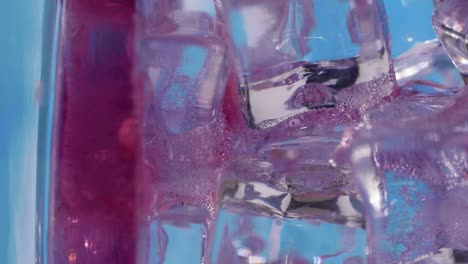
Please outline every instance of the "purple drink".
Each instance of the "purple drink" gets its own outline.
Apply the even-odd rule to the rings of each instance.
[[[135,202],[136,166],[140,145],[134,113],[132,78],[132,50],[134,1],[124,1],[66,0],[62,2],[57,76],[54,132],[52,150],[51,200],[49,216],[49,263],[58,264],[68,263],[73,264],[81,263],[96,264],[108,263],[123,264],[135,264]]]

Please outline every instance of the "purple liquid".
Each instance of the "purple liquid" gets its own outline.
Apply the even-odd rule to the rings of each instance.
[[[53,145],[53,166],[50,220],[50,247],[49,257],[50,263],[87,263],[91,264],[114,263],[130,264],[135,263],[135,179],[136,159],[139,147],[139,140],[132,101],[131,68],[132,63],[131,48],[133,36],[133,1],[115,1],[65,0],[63,4],[61,23],[59,60],[54,140]]]

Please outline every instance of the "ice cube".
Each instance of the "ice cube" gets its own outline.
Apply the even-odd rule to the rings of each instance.
[[[388,263],[410,263],[426,255],[435,253],[442,248],[450,248],[456,250],[466,250],[467,229],[459,224],[468,216],[463,212],[468,204],[459,194],[466,192],[468,164],[468,139],[466,103],[468,102],[468,90],[464,89],[457,97],[454,104],[433,115],[409,122],[393,122],[381,123],[368,130],[362,130],[355,140],[352,157],[353,165],[352,169],[361,191],[360,193],[367,206],[368,241],[370,248],[369,261]]]
[[[241,209],[227,204],[219,211],[215,233],[214,246],[212,250],[211,263],[269,263],[286,264],[293,263],[297,264],[330,263],[365,263],[365,257],[366,243],[365,239],[366,233],[364,229],[348,227],[348,226],[321,221],[313,220],[269,217],[258,215],[245,208]]]
[[[147,86],[148,92],[152,96],[146,100],[152,100],[161,112],[167,129],[173,133],[179,134],[195,128],[212,122],[219,113],[227,76],[226,53],[225,44],[220,38],[214,37],[182,36],[157,36],[144,41],[140,48],[140,59],[141,67],[144,67],[148,81]]]
[[[222,38],[218,29],[219,22],[213,0],[172,0],[150,1],[140,0],[136,16],[136,37],[135,85],[138,92],[135,95],[138,123],[142,131],[141,137],[142,143],[137,191],[138,207],[136,211],[138,221],[138,249],[139,263],[199,263],[203,262],[208,227],[214,217],[214,201],[216,189],[217,172],[223,161],[226,148],[225,121],[221,109],[228,71],[226,55],[226,43]],[[180,247],[186,247],[187,251],[180,255]]]
[[[412,49],[403,54],[395,60],[395,71],[399,87],[395,89],[391,96],[387,97],[382,103],[366,111],[363,118],[365,124],[371,126],[397,120],[401,122],[418,119],[430,116],[454,104],[456,95],[463,87],[463,81],[458,71],[449,58],[438,41],[432,41],[414,46]]]
[[[141,225],[139,241],[138,246],[140,251],[138,255],[137,263],[153,263],[158,264],[169,263],[179,263],[196,264],[203,263],[203,253],[206,246],[207,228],[205,219],[206,217],[206,211],[201,208],[191,207],[178,207],[170,210],[158,215],[150,220],[149,224],[146,223]],[[184,249],[183,254],[179,249]]]
[[[442,93],[445,91],[454,91],[458,90],[464,86],[463,81],[458,71],[446,53],[439,41],[435,40],[418,44],[395,59],[394,64],[395,74],[399,87],[411,87],[419,93],[426,94],[433,94]]]
[[[366,1],[298,1],[294,0],[270,1],[224,1],[224,17],[234,52],[246,116],[250,127],[268,128],[292,116],[319,108],[343,106],[353,106],[357,108],[365,108],[376,103],[379,99],[391,92],[394,82],[394,77],[388,49],[385,13],[380,0]]]
[[[294,159],[294,154],[288,158],[274,157],[275,153],[265,154],[266,159],[249,159],[234,161],[220,176],[220,193],[218,201],[218,211],[211,246],[211,261],[216,264],[222,260],[227,263],[244,263],[250,260],[256,263],[289,263],[294,260],[298,263],[315,263],[319,261],[326,263],[361,263],[365,258],[365,226],[359,200],[347,187],[347,170],[325,164],[321,165],[313,160]],[[270,149],[264,153],[275,152]]]
[[[138,66],[137,74],[139,79],[144,80],[145,92],[149,97],[145,100],[151,101],[157,109],[161,111],[164,122],[168,130],[176,135],[212,122],[220,111],[221,103],[228,73],[225,42],[219,35],[217,29],[218,22],[213,1],[180,1],[161,1],[153,2],[141,1],[139,21],[140,28],[137,42]]]
[[[468,68],[468,18],[466,14],[468,13],[468,2],[461,0],[446,0],[439,4],[433,14],[433,25],[440,40],[449,55],[467,82]]]

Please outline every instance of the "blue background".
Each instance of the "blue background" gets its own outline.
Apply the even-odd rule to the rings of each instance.
[[[18,263],[25,264],[34,263],[35,253],[35,229],[36,167],[39,108],[37,89],[39,85],[41,70],[42,21],[44,4],[44,0],[17,0],[13,1],[2,1],[0,5],[0,117],[0,263]]]
[[[18,263],[23,264],[34,263],[35,251],[36,188],[37,160],[37,153],[48,153],[41,150],[41,144],[38,145],[38,132],[40,127],[47,126],[50,120],[50,115],[44,115],[39,126],[39,109],[46,109],[43,104],[48,102],[44,98],[48,92],[38,90],[41,78],[42,64],[42,54],[48,54],[42,51],[44,10],[45,0],[16,0],[14,1],[2,1],[0,9],[0,141],[0,263]],[[392,44],[393,55],[397,56],[416,43],[435,38],[431,25],[432,0],[385,0],[390,22],[391,33],[393,37]],[[51,86],[42,84],[43,89]],[[52,19],[46,14],[46,19]],[[40,156],[45,159],[48,155]]]

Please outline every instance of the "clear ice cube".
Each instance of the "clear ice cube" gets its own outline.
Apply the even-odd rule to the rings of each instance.
[[[159,36],[148,39],[142,45],[140,52],[141,60],[148,79],[149,92],[162,114],[165,124],[169,131],[178,134],[212,122],[219,111],[227,75],[225,55],[226,51],[224,42],[218,37],[201,37],[186,35],[170,35],[168,36]]]
[[[370,263],[432,263],[430,262],[415,262],[425,256],[436,253],[442,248],[448,248],[458,252],[467,250],[468,229],[462,224],[468,216],[465,212],[468,204],[464,194],[467,190],[468,154],[467,112],[465,107],[468,100],[468,90],[464,88],[453,105],[444,109],[438,113],[409,122],[383,122],[367,130],[363,129],[355,139],[352,156],[353,165],[352,169],[362,197],[366,204],[368,241],[370,247],[369,256]]]
[[[467,82],[468,74],[468,2],[464,0],[446,0],[438,4],[433,16],[433,26],[441,42],[449,55]]]
[[[434,40],[416,45],[411,49],[402,54],[394,60],[394,68],[397,82],[400,87],[412,87],[413,90],[423,94],[433,94],[456,91],[463,87],[464,83],[457,69],[453,64],[450,58],[446,53],[439,41]]]
[[[270,127],[292,116],[318,108],[344,106],[354,106],[358,108],[365,108],[391,92],[394,82],[394,77],[388,47],[386,18],[381,0],[363,1],[352,0],[346,1],[335,0],[331,1],[294,0],[268,1],[224,0],[224,16],[234,53],[240,84],[240,88],[243,95],[244,113],[250,126],[260,128]]]
[[[268,217],[253,213],[245,209],[241,209],[235,206],[225,204],[219,212],[215,229],[216,236],[214,240],[215,245],[212,250],[211,263],[246,263],[305,264],[326,263],[330,264],[349,263],[365,263],[366,233],[364,229],[351,227],[339,224],[315,220]]]
[[[136,263],[145,263],[158,264],[169,263],[167,264],[177,263],[198,264],[203,263],[204,251],[206,246],[207,228],[205,220],[206,212],[199,208],[191,207],[180,207],[169,211],[159,215],[143,225],[144,229],[140,229],[139,246],[138,258]],[[180,249],[184,249],[182,255]]]
[[[218,202],[218,211],[211,240],[210,255],[211,263],[250,263],[365,263],[366,233],[362,209],[359,199],[350,191],[346,169],[319,164],[310,160],[314,164],[302,164],[306,161],[301,158],[282,159],[269,162],[271,155],[267,154],[267,158],[258,160],[252,159],[238,161],[221,173]]]
[[[175,1],[162,1],[140,1],[140,10],[139,27],[144,28],[138,36],[139,40],[137,44],[139,78],[145,80],[146,92],[155,105],[161,112],[167,129],[173,133],[178,134],[209,123],[213,121],[219,112],[227,78],[228,71],[225,42],[218,33],[219,24],[213,1],[192,1],[181,0]]]
[[[458,71],[438,41],[434,40],[417,45],[397,58],[394,62],[396,76],[399,87],[394,90],[392,94],[381,103],[366,111],[363,115],[363,120],[366,125],[371,126],[397,120],[401,122],[418,119],[430,116],[455,103],[455,96],[464,86],[464,82]]]
[[[136,89],[135,98],[137,122],[141,131],[142,148],[139,157],[139,177],[137,187],[138,206],[136,212],[138,223],[138,263],[203,263],[208,226],[213,217],[217,175],[217,171],[223,162],[225,149],[224,118],[222,112],[222,104],[228,72],[226,44],[220,34],[218,17],[214,3],[210,0],[162,0],[152,1],[138,0],[136,19],[134,81]],[[184,254],[180,254],[181,248],[187,249]]]

